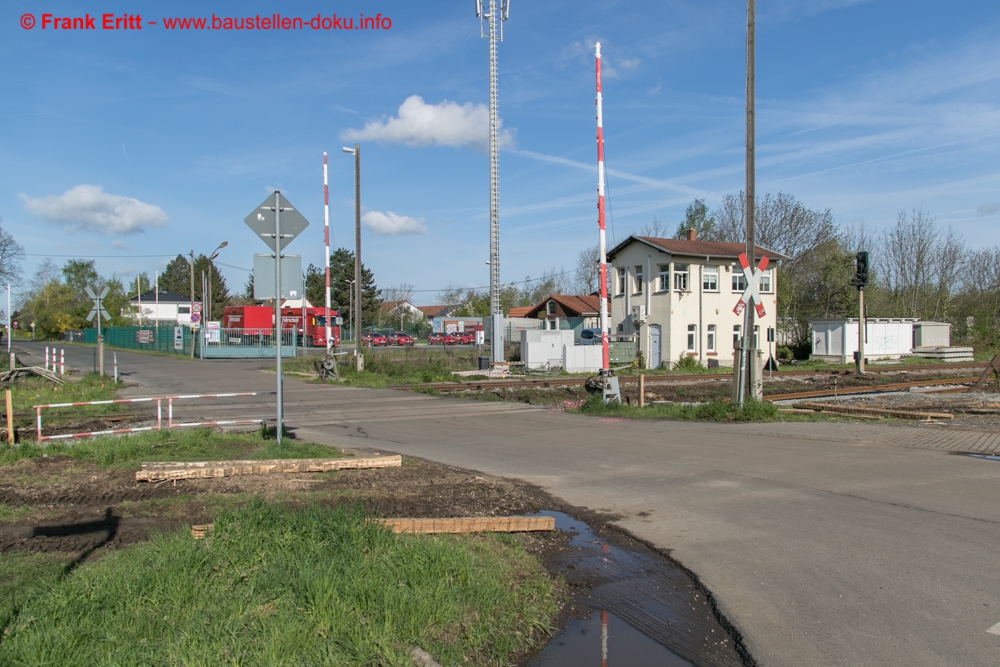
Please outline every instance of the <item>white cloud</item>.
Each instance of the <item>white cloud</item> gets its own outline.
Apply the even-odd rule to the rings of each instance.
[[[413,146],[424,146],[439,145],[455,147],[469,145],[479,150],[487,150],[489,145],[489,114],[487,105],[467,103],[463,105],[446,100],[436,105],[426,104],[420,95],[411,95],[400,105],[397,116],[366,123],[364,128],[348,130],[342,133],[341,138],[348,141],[374,140]],[[502,121],[498,121],[500,147],[513,143],[513,133],[502,129]]]
[[[990,204],[985,204],[978,207],[977,212],[981,215],[990,215],[1000,210],[1000,203],[988,203]]]
[[[392,236],[412,234],[425,234],[427,229],[423,222],[423,218],[417,219],[407,216],[401,216],[389,211],[385,213],[374,211],[368,211],[362,215],[361,221],[374,235],[385,235]]]
[[[102,186],[82,184],[68,190],[61,195],[42,198],[32,198],[22,193],[18,195],[28,211],[51,222],[63,224],[71,231],[81,229],[112,234],[117,233],[125,234],[142,232],[146,227],[161,227],[168,219],[167,214],[159,207],[129,197],[104,193]]]

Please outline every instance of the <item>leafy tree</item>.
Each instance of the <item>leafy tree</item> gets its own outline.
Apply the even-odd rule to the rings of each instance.
[[[36,326],[36,335],[42,339],[55,338],[65,331],[74,328],[76,323],[71,313],[74,307],[76,295],[72,289],[57,279],[53,279],[41,287],[26,303],[22,311],[21,326],[28,328],[33,321]]]
[[[353,320],[350,310],[352,304],[350,296],[354,286],[350,283],[354,278],[354,253],[344,248],[339,248],[330,255],[331,307],[336,307],[344,318],[345,324]],[[363,323],[371,323],[376,321],[381,300],[381,292],[374,282],[373,273],[361,263],[362,303],[361,314]],[[323,268],[311,264],[306,271],[306,296],[313,304],[325,304],[325,272]]]
[[[704,199],[696,198],[687,208],[685,214],[685,220],[679,223],[674,235],[675,239],[685,239],[689,230],[695,230],[697,240],[711,241],[716,239],[716,224],[715,217],[710,214]]]
[[[205,303],[202,286],[202,272],[205,272],[207,280],[210,265],[211,271],[212,317],[216,318],[221,315],[223,307],[229,304],[230,298],[226,281],[213,262],[209,262],[208,257],[202,254],[197,256],[194,261],[194,301]],[[160,289],[184,296],[191,295],[191,261],[183,255],[179,255],[168,263],[159,279]]]

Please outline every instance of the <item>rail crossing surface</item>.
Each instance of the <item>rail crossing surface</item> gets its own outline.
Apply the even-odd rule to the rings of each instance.
[[[299,437],[347,448],[411,455],[533,482],[571,504],[616,515],[620,526],[670,553],[704,582],[761,665],[996,665],[1000,659],[1000,573],[995,565],[1000,536],[1000,461],[955,454],[1000,452],[999,434],[974,429],[842,423],[778,423],[737,425],[591,418],[519,405],[310,384],[290,379],[285,384],[286,420]],[[119,351],[119,367],[136,386],[125,395],[273,390],[274,378],[247,362],[193,361]],[[254,416],[274,403],[235,400],[224,408],[225,415]],[[66,346],[68,367],[90,369],[92,349]]]

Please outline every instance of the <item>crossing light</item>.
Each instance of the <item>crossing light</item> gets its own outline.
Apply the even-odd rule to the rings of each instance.
[[[868,282],[868,252],[862,251],[857,253],[856,258],[856,268],[855,285],[861,288],[865,287]]]

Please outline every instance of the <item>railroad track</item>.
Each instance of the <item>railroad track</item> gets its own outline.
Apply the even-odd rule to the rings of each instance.
[[[839,389],[832,391],[831,389],[767,395],[763,396],[763,400],[771,402],[785,400],[793,400],[822,397],[869,393],[875,393],[887,391],[897,391],[914,387],[970,383],[977,381],[979,377],[962,377],[960,378],[949,378],[885,384],[868,387],[856,387]],[[961,391],[957,389],[953,391]]]
[[[588,378],[564,376],[551,376],[549,377],[469,380],[463,381],[428,383],[388,387],[397,390],[428,389],[444,392],[501,389],[573,387],[583,386]],[[987,365],[983,361],[957,364],[941,364],[899,367],[873,368],[869,367],[866,373],[877,374],[906,371],[943,371],[973,369],[983,369]],[[731,380],[732,372],[725,373],[703,373],[665,376],[647,375],[645,381],[647,386],[689,381]],[[853,370],[845,369],[783,370],[778,373],[780,377],[799,376],[842,376],[855,374]],[[638,376],[618,376],[622,385],[637,384]],[[920,386],[920,382],[907,386]],[[828,395],[828,391],[817,395]],[[837,393],[847,393],[846,389]],[[934,384],[927,381],[921,384]]]

